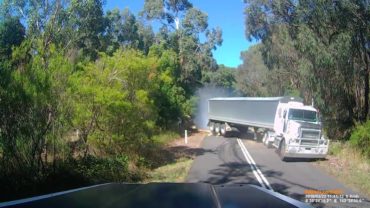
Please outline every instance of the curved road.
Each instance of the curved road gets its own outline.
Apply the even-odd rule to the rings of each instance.
[[[264,187],[299,200],[305,202],[307,198],[304,193],[305,190],[343,190],[344,194],[357,194],[343,185],[316,167],[308,161],[296,160],[288,162],[281,161],[274,149],[267,149],[263,144],[250,139],[239,139],[235,137],[231,137],[225,138],[221,136],[207,136],[202,143],[203,153],[196,158],[189,172],[187,182],[201,182],[215,184],[252,184]],[[310,203],[316,207],[370,207],[370,202],[359,195],[360,198],[363,199],[361,203],[351,203],[338,201],[329,203]],[[245,137],[250,138],[254,134],[250,133]]]

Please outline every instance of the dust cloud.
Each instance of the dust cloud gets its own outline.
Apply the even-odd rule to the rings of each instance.
[[[209,86],[205,86],[205,87],[198,89],[196,93],[197,99],[197,107],[194,119],[194,122],[197,127],[198,128],[202,129],[206,129],[207,128],[208,116],[208,99],[209,99],[217,97],[232,97],[237,96],[235,92],[231,89],[221,88],[222,87]]]

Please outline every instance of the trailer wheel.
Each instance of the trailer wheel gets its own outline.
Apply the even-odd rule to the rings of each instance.
[[[264,135],[262,141],[265,146],[267,146],[268,142],[268,132],[264,132]]]
[[[209,129],[211,133],[214,133],[215,129],[215,123],[214,122],[210,122],[209,125]]]
[[[285,148],[285,143],[284,139],[280,141],[280,143],[278,153],[282,161],[286,161],[287,157],[286,159],[285,153],[285,150],[286,146]]]
[[[220,132],[222,136],[225,136],[226,134],[226,125],[225,124],[221,124],[220,127]]]

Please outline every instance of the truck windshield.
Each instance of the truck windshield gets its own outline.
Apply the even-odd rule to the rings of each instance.
[[[312,122],[317,122],[317,115],[315,111],[306,110],[296,109],[291,109],[289,110],[288,119],[292,120],[296,120]]]

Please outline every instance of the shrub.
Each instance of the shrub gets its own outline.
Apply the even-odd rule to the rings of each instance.
[[[100,158],[89,155],[78,162],[77,172],[84,177],[89,181],[93,183],[112,182],[112,181],[119,182],[124,182],[131,181],[128,172],[128,156],[118,156],[114,158]]]
[[[338,155],[341,151],[343,147],[343,143],[339,141],[333,141],[335,142],[331,142],[329,146],[329,154],[332,155]]]
[[[362,154],[368,158],[370,158],[370,120],[369,120],[365,123],[360,125],[356,125],[356,126],[352,133],[350,137],[350,144],[352,145],[359,150]]]

